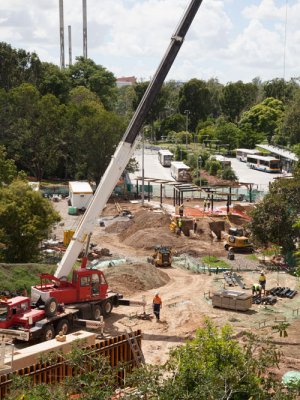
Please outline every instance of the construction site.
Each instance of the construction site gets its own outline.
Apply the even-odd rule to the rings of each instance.
[[[229,253],[224,247],[224,235],[233,226],[241,228],[249,222],[247,211],[255,205],[238,203],[231,206],[229,215],[220,216],[212,211],[203,212],[203,202],[195,201],[185,202],[183,221],[191,229],[182,228],[180,235],[172,229],[172,221],[179,217],[178,206],[174,207],[167,202],[162,208],[158,202],[152,201],[142,207],[140,202],[108,202],[94,230],[89,258],[92,265],[103,269],[111,290],[138,301],[145,300],[146,305],[127,308],[120,306],[105,320],[104,335],[110,336],[119,335],[129,328],[133,330],[142,329],[142,350],[147,363],[162,364],[167,360],[169,350],[193,337],[196,329],[202,326],[205,319],[209,316],[219,327],[229,322],[238,338],[246,329],[262,335],[273,334],[276,342],[280,345],[284,355],[279,374],[299,367],[299,356],[294,346],[298,343],[296,334],[299,323],[300,300],[297,294],[298,279],[283,268],[257,253],[234,251],[234,258],[229,260]],[[68,215],[66,200],[54,204],[61,214],[65,223],[58,225],[54,231],[56,239],[62,243],[65,231],[74,229],[81,217]],[[233,296],[244,294],[250,301],[245,302],[245,308],[238,308],[236,301],[233,305],[214,303],[213,296],[221,292],[233,292]],[[172,267],[154,266],[151,262],[157,245],[172,249]],[[268,294],[265,301],[259,302],[252,301],[252,285],[258,282],[262,267],[267,279],[266,289]],[[152,309],[152,298],[158,290],[162,300],[161,321],[156,323]],[[282,338],[271,328],[283,321],[290,323],[287,338]],[[294,292],[292,298],[281,296],[272,296],[269,291],[274,288],[284,288]],[[206,260],[210,257],[224,262],[224,267],[216,268],[206,264],[202,259]],[[193,226],[196,220],[197,227],[194,233]],[[218,228],[221,234],[218,239]],[[233,274],[233,279],[227,277]]]

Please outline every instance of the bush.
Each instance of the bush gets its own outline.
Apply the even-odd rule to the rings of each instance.
[[[213,176],[217,176],[218,175],[218,171],[222,169],[222,166],[220,162],[216,160],[208,160],[205,165],[205,168],[208,173]]]
[[[223,179],[226,180],[234,181],[238,180],[238,179],[234,171],[231,167],[225,167],[224,170],[219,171],[218,176]]]

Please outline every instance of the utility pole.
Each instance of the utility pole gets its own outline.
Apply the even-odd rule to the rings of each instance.
[[[86,0],[83,0],[82,5],[83,3],[83,55],[84,59],[87,59],[87,7]]]
[[[186,149],[188,146],[188,131],[189,115],[190,111],[189,110],[185,110],[184,113],[185,115],[186,113]]]
[[[64,69],[65,67],[65,60],[64,41],[64,19],[63,4],[63,0],[59,0],[59,11],[60,29],[60,65],[61,69]]]
[[[68,36],[69,52],[69,66],[73,65],[72,64],[72,42],[71,31],[71,27],[69,24],[68,29]]]

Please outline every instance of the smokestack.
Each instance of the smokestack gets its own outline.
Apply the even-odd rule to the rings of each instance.
[[[82,5],[83,3],[83,55],[84,59],[87,59],[87,9],[86,0],[83,0]]]
[[[63,4],[63,0],[59,0],[59,10],[60,28],[60,63],[61,69],[64,69],[65,67],[65,63],[64,44],[64,23]]]
[[[72,64],[72,42],[71,31],[71,27],[69,24],[68,29],[68,36],[69,52],[69,66],[73,65]]]

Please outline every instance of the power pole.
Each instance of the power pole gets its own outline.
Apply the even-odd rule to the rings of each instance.
[[[59,0],[59,11],[60,29],[60,65],[61,69],[64,69],[65,67],[65,60],[64,41],[64,19],[63,4],[63,0]]]
[[[87,7],[86,0],[83,0],[82,5],[83,3],[83,55],[84,59],[87,59]]]

